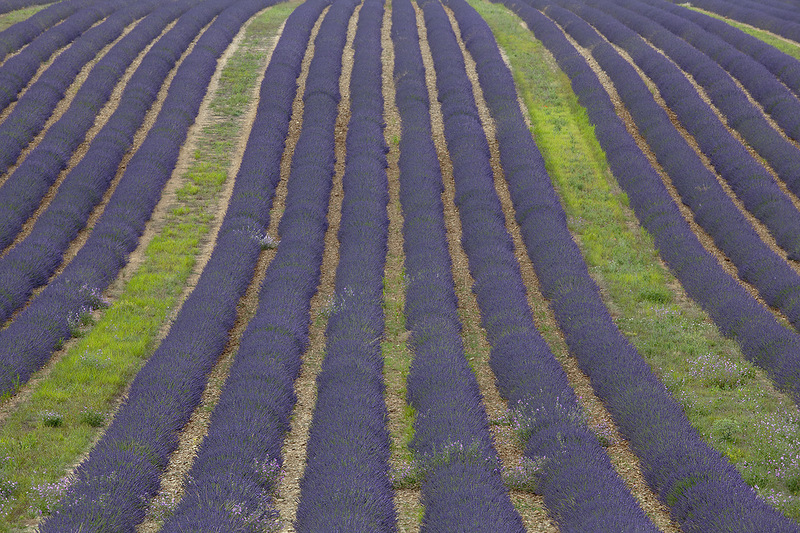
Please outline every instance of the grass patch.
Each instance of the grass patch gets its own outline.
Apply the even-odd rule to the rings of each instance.
[[[560,71],[552,57],[513,13],[504,7],[479,0],[469,1],[486,19],[513,66],[516,84],[534,124],[532,131],[566,211],[570,228],[617,324],[684,407],[689,420],[707,442],[727,456],[759,494],[791,518],[800,520],[800,466],[797,451],[800,447],[800,415],[789,397],[777,392],[763,372],[746,362],[735,342],[723,338],[703,310],[685,296],[677,281],[658,259],[651,238],[640,227],[611,174],[584,110],[578,104],[567,77]]]
[[[193,163],[184,177],[186,183],[179,191],[166,219],[164,228],[147,246],[143,264],[125,286],[121,295],[104,313],[97,313],[97,324],[70,345],[66,354],[43,380],[35,385],[31,397],[10,415],[0,430],[0,487],[12,487],[6,491],[0,490],[0,530],[9,531],[26,525],[38,515],[51,512],[66,484],[63,475],[75,463],[102,431],[119,396],[156,347],[158,335],[181,294],[196,263],[200,248],[218,208],[219,195],[230,171],[230,156],[241,130],[241,107],[246,105],[266,59],[266,51],[280,25],[298,4],[291,2],[272,7],[258,16],[249,26],[243,44],[227,63],[218,91],[213,98],[212,109],[218,120],[214,125],[203,129]]]
[[[0,15],[0,31],[6,30],[11,26],[17,23],[25,20],[48,6],[49,5],[41,5],[39,6],[33,6],[13,11]]]
[[[790,42],[767,31],[757,29],[752,26],[724,17],[715,13],[692,6],[683,4],[683,6],[695,11],[720,20],[772,46],[784,53],[800,60],[800,44]]]

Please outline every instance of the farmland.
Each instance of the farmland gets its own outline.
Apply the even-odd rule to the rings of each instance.
[[[658,0],[330,0],[24,1],[0,1],[0,531],[117,531],[800,531],[800,8],[789,0],[701,0],[688,7]]]

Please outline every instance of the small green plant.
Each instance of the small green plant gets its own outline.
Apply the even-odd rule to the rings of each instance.
[[[732,443],[736,441],[736,436],[738,432],[738,425],[734,420],[727,418],[724,418],[717,420],[712,424],[711,430],[713,437],[723,442]]]
[[[276,238],[272,237],[271,235],[266,234],[259,239],[260,245],[262,250],[271,249],[276,249],[280,241]]]
[[[45,411],[42,415],[42,421],[44,426],[49,427],[61,427],[63,424],[63,417],[60,413],[53,411]]]
[[[81,413],[81,422],[91,427],[102,427],[105,423],[105,418],[103,414],[99,412],[85,408]]]
[[[395,490],[406,489],[419,489],[422,479],[422,471],[417,462],[411,461],[392,468],[389,475],[392,486]]]

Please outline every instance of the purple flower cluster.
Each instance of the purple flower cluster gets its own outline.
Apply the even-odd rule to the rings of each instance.
[[[44,32],[72,15],[79,10],[97,2],[97,0],[62,0],[51,5],[28,18],[13,25],[0,33],[0,61],[4,60],[8,55],[17,51]],[[15,0],[8,0],[9,5]],[[6,12],[4,7],[1,11]]]
[[[789,532],[800,528],[757,497],[731,464],[701,440],[688,421],[681,408],[637,352],[615,326],[566,226],[564,214],[556,201],[543,202],[543,198],[553,198],[554,193],[543,169],[535,174],[515,173],[507,174],[517,219],[544,295],[548,297],[566,341],[620,429],[640,459],[645,479],[662,501],[669,505],[673,516],[686,531]],[[674,203],[657,195],[650,179],[642,177],[655,172],[626,130],[603,87],[582,56],[570,44],[558,26],[526,2],[510,0],[504,3],[516,11],[554,56],[558,64],[569,77],[581,105],[585,106],[613,173],[627,192],[636,214],[653,237],[663,257],[694,297],[703,291],[708,301],[720,302],[719,311],[740,319],[727,322],[737,325],[739,332],[752,326],[761,333],[770,332],[767,324],[730,301],[730,292],[742,289],[733,282],[727,283],[686,226]],[[761,354],[792,346],[793,338],[777,337],[774,344],[764,344]]]
[[[694,23],[705,30],[714,34],[742,52],[747,54],[768,69],[771,73],[785,84],[795,95],[800,96],[800,61],[757,38],[752,36],[725,22],[698,12],[665,3],[661,7]]]
[[[731,76],[736,78],[791,139],[800,139],[800,101],[762,65],[715,36],[703,30],[695,24],[654,6],[631,0],[615,4],[596,0],[589,0],[601,9],[612,8],[608,11],[660,48],[703,87],[711,100],[725,117],[729,126],[735,129],[774,169],[780,178],[797,194],[800,190],[800,150],[771,127],[760,109],[753,105]],[[725,159],[733,159],[735,154],[727,151],[732,141],[726,137],[724,143],[716,145],[711,141],[698,140],[714,165],[724,174],[736,191],[759,219],[766,217],[751,209],[753,193],[745,194],[741,192],[751,185],[739,174],[731,171],[731,162],[725,165]],[[798,249],[786,246],[780,235],[781,229],[776,230],[768,219],[764,220],[784,248],[792,254]],[[771,216],[777,220],[790,216],[800,216],[781,207],[785,211]],[[712,153],[715,146],[725,152],[725,156],[717,157]],[[778,190],[773,187],[758,194],[778,194]],[[688,121],[687,128],[694,133],[698,128]],[[680,115],[683,121],[694,116],[685,113]],[[776,209],[757,205],[763,210]],[[667,1],[658,6],[672,6]],[[622,40],[615,36],[615,42]]]
[[[473,287],[492,349],[490,360],[501,392],[511,404],[525,447],[525,457],[531,462],[539,462],[534,478],[549,510],[564,531],[657,531],[618,476],[596,437],[585,425],[580,407],[563,370],[535,328],[511,238],[506,230],[502,208],[494,188],[494,180],[489,161],[489,149],[458,45],[443,9],[434,9],[429,33],[434,63],[439,67],[446,63],[455,66],[449,77],[436,77],[444,118],[445,135],[453,162],[457,204],[464,229],[462,241],[475,283]],[[512,174],[528,174],[542,169],[534,155],[538,153],[519,110],[513,80],[503,61],[488,25],[466,2],[453,0],[446,3],[454,10],[466,46],[476,63],[485,98],[496,121],[503,166]]]
[[[50,354],[70,333],[69,319],[90,303],[84,287],[104,290],[123,266],[128,253],[134,249],[177,159],[181,145],[198,109],[216,65],[216,55],[225,49],[218,30],[200,38],[210,47],[191,53],[179,68],[154,126],[137,152],[131,159],[114,193],[86,243],[73,260],[0,334],[0,390],[7,392],[14,390],[45,362]],[[31,288],[47,282],[47,277],[58,264],[64,249],[90,212],[117,171],[118,166],[167,74],[202,28],[230,4],[231,0],[216,0],[202,3],[183,15],[180,20],[151,50],[127,85],[123,101],[95,139],[86,155],[70,174],[41,223],[54,228],[53,235],[43,235],[37,230],[38,239],[19,249],[44,248],[46,252],[29,258],[13,250],[3,261],[13,268],[4,267],[2,316],[6,317],[24,301]],[[62,231],[70,219],[74,227]],[[19,282],[19,286],[7,285],[12,281]],[[29,261],[42,261],[41,265]]]
[[[83,33],[90,29],[94,24],[121,9],[128,3],[123,0],[98,0],[84,5],[81,8],[61,22],[41,34],[16,55],[7,59],[0,68],[0,110],[4,109],[15,100],[20,90],[27,85],[42,64],[48,60],[57,50],[71,43]],[[3,136],[0,146],[5,146],[9,144],[21,144],[14,136],[7,133]]]
[[[748,225],[715,184],[715,177],[707,175],[688,147],[683,146],[673,128],[655,106],[646,106],[650,99],[647,89],[633,89],[639,78],[610,48],[601,46],[600,38],[590,26],[562,8],[550,5],[546,12],[569,27],[570,33],[580,42],[598,49],[597,58],[604,62],[612,75],[627,70],[618,86],[644,134],[673,178],[684,199],[694,210],[697,221],[712,235],[717,243],[735,262],[743,279],[754,284],[768,303],[781,309],[798,328],[800,315],[797,276],[781,259],[769,252],[752,231],[744,232]],[[649,169],[647,174],[638,171],[635,185],[620,178],[620,183],[631,198],[640,197],[642,203],[636,214],[654,237],[662,256],[693,298],[703,306],[723,333],[736,339],[749,359],[769,372],[779,386],[800,401],[800,340],[795,333],[786,330],[706,253],[690,229],[680,217],[658,177]],[[611,36],[625,35],[625,28],[591,8],[569,4]],[[661,56],[635,36],[622,41],[635,58],[652,57],[653,62],[642,61],[643,67],[649,64],[656,77],[664,74],[652,67]],[[663,86],[671,91],[678,85],[673,77],[673,84]],[[692,263],[699,264],[702,268],[692,268]],[[740,219],[740,224],[734,224],[735,217]]]
[[[133,95],[141,95],[145,88],[154,100],[159,86],[179,56],[178,50],[189,45],[192,33],[186,32],[176,40],[177,32],[154,45],[154,51],[143,59],[142,66],[131,79],[114,114],[90,145],[86,156],[65,178],[47,209],[40,215],[26,239],[10,250],[0,261],[0,323],[5,322],[29,297],[35,287],[45,284],[62,260],[63,253],[81,229],[116,174],[119,162],[130,145],[152,100],[135,100]],[[166,5],[147,16],[93,68],[67,111],[48,131],[42,139],[0,189],[0,248],[10,244],[57,177],[94,122],[97,114],[110,97],[115,85],[138,53],[172,21],[196,3],[192,0],[185,0]],[[124,137],[125,141],[116,151],[109,150],[109,142]],[[170,64],[163,52],[170,49],[175,50]],[[155,62],[160,66],[159,70],[152,68]]]
[[[350,117],[346,142],[347,154],[343,179],[344,193],[338,237],[340,245],[334,296],[336,305],[328,320],[325,357],[317,381],[317,400],[308,438],[306,467],[300,486],[301,491],[295,527],[298,532],[337,531],[396,532],[396,519],[389,473],[390,443],[386,422],[388,415],[384,398],[383,363],[381,348],[384,326],[382,303],[383,280],[388,234],[388,193],[386,147],[383,134],[381,31],[383,12],[383,0],[366,0],[360,10],[353,44],[355,51],[350,86]]]
[[[297,37],[282,39],[274,55],[275,64],[265,78],[258,116],[234,188],[234,192],[213,253],[194,290],[182,307],[167,336],[134,380],[127,400],[90,456],[76,471],[76,480],[57,512],[42,525],[41,531],[131,531],[144,516],[146,501],[156,493],[162,470],[177,442],[177,435],[200,400],[207,374],[228,341],[228,332],[236,317],[236,304],[248,285],[261,247],[250,231],[253,227],[265,228],[269,221],[269,209],[276,184],[303,50],[315,18],[323,6],[315,2],[298,11]],[[189,72],[204,88],[209,80],[202,74],[214,68],[217,54],[222,52],[244,22],[256,12],[269,5],[263,1],[248,0],[236,2],[213,0],[197,7],[219,14],[200,39],[195,49],[212,64],[209,69],[192,60]],[[233,403],[242,402],[249,416],[225,418],[250,426],[250,417],[262,412],[250,408],[246,398],[234,398]],[[188,88],[192,82],[179,72],[176,76]],[[249,493],[249,487],[241,485],[245,495]],[[243,445],[244,439],[235,441]]]
[[[400,198],[404,214],[405,269],[409,278],[405,304],[406,326],[411,333],[409,344],[414,356],[407,382],[407,400],[416,411],[415,432],[411,444],[422,473],[422,498],[425,509],[422,531],[443,531],[452,529],[455,523],[461,531],[524,531],[521,519],[513,507],[503,483],[477,381],[466,360],[462,343],[441,196],[443,182],[436,150],[432,140],[429,103],[414,10],[408,0],[395,0],[392,5],[392,37],[395,49],[396,100],[402,123],[400,146]],[[435,39],[437,30],[429,27],[428,39]],[[436,76],[448,76],[454,73],[443,68]],[[425,3],[426,19],[431,8]]]
[[[710,97],[726,115],[730,124],[737,128],[755,148],[760,141],[767,148],[769,143],[781,141],[788,142],[775,134],[758,109],[754,107],[732,80],[721,73],[722,68],[738,81],[786,133],[789,137],[796,141],[800,139],[800,103],[790,90],[785,86],[764,66],[718,37],[677,13],[689,10],[663,0],[626,0],[619,4],[650,19],[693,46],[707,57],[697,56],[699,61],[688,60],[684,63],[706,87]],[[746,128],[739,126],[744,122],[749,123]],[[794,177],[798,173],[795,166]]]

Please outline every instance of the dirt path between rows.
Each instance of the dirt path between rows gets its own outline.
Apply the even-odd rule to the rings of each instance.
[[[4,109],[0,110],[0,122],[3,122],[13,110],[16,105],[17,100],[31,87],[52,64],[72,43],[69,43],[55,51],[50,57],[46,58],[38,68],[36,72],[31,78],[26,85],[22,87],[15,97],[13,101],[8,104]],[[18,50],[10,54],[0,61],[0,69],[4,66],[5,62],[12,57],[22,52],[31,43],[28,43]],[[87,29],[86,31],[104,22],[105,18],[100,20]],[[0,186],[2,184],[7,174],[0,176]]]
[[[486,333],[480,323],[480,310],[475,296],[471,289],[474,281],[469,271],[468,258],[461,244],[462,227],[458,211],[455,205],[455,189],[452,164],[445,141],[443,118],[437,94],[436,75],[430,50],[422,10],[415,5],[422,54],[431,106],[432,131],[444,181],[444,191],[442,199],[453,273],[465,346],[483,398],[483,403],[490,421],[490,428],[495,447],[504,470],[509,471],[522,464],[522,450],[508,424],[499,423],[508,418],[508,404],[502,399],[496,386],[494,375],[489,365],[490,347],[486,339]],[[510,491],[510,495],[528,531],[535,532],[558,532],[556,524],[548,515],[541,496],[520,491]],[[463,48],[460,32],[455,35]]]
[[[406,380],[413,355],[406,344],[410,333],[403,327],[395,331],[389,326],[395,314],[404,316],[405,306],[403,231],[404,218],[399,197],[399,142],[401,135],[401,121],[396,104],[396,94],[394,82],[394,48],[391,36],[391,8],[385,5],[381,38],[383,70],[382,75],[385,123],[384,137],[389,150],[387,157],[388,166],[387,171],[389,194],[388,213],[389,217],[388,244],[384,281],[387,288],[384,292],[386,300],[384,304],[387,324],[384,340],[384,378],[386,387],[385,398],[389,418],[388,427],[392,442],[391,469],[398,474],[410,466],[410,452],[407,447],[406,436]],[[399,533],[416,533],[420,530],[421,496],[419,488],[395,488],[394,497]]]
[[[165,223],[169,205],[163,197],[156,207],[137,248],[129,255],[128,262],[105,292],[104,296],[111,304],[119,296],[125,283],[130,279],[143,260],[147,244]],[[48,363],[31,376],[15,395],[0,406],[0,424],[23,402],[27,401],[39,383],[49,375],[54,367],[68,352],[78,339],[72,338],[66,340],[59,350],[54,352]],[[136,135],[134,147],[123,160],[114,182],[118,181],[124,171],[124,165],[141,143],[152,125],[166,95],[168,85],[165,83],[151,109],[146,116],[142,126]],[[186,52],[179,60],[167,78],[170,82],[181,62],[193,48],[197,41],[208,26],[206,26],[191,43]],[[73,258],[77,251],[77,241],[81,239],[81,246],[85,241],[90,230],[86,229],[73,242],[68,251]],[[34,291],[25,306],[17,310],[6,323],[10,323],[47,285],[43,285]],[[165,189],[176,190],[179,186],[177,176],[174,172]],[[110,415],[112,417],[128,392],[124,392],[115,405]],[[95,310],[92,315],[96,322],[103,310]],[[65,261],[50,280],[63,270],[67,262],[65,253]],[[169,326],[165,326],[164,332],[159,336],[159,340],[165,336]],[[105,197],[96,210],[108,203]],[[177,306],[173,311],[173,318],[177,313]],[[145,243],[145,236],[149,236]],[[90,217],[90,223],[94,222]]]

